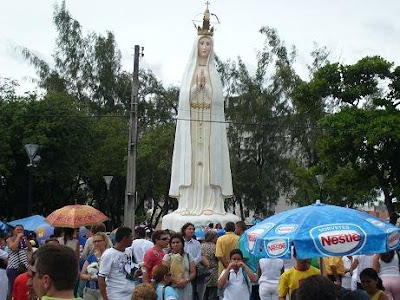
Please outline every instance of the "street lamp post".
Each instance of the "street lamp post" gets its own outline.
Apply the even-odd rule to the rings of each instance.
[[[36,144],[25,144],[25,149],[30,161],[28,165],[27,166],[29,169],[29,183],[28,204],[28,215],[31,215],[33,211],[33,168],[37,167],[41,159],[41,158],[37,153],[39,146]]]
[[[107,176],[103,176],[105,182],[107,187],[107,191],[111,190],[110,189],[110,185],[112,180],[113,180],[113,176],[111,175],[105,175]]]
[[[315,175],[315,177],[318,183],[320,190],[320,199],[322,202],[322,194],[323,184],[325,179],[325,175],[317,174],[319,175]]]

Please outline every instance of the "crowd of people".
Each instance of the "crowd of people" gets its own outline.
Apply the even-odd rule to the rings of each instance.
[[[264,258],[260,259],[250,254],[246,247],[244,232],[248,227],[244,222],[228,222],[225,226],[225,235],[219,236],[214,226],[208,226],[204,238],[200,241],[195,238],[195,226],[190,223],[185,224],[178,233],[167,230],[155,230],[150,236],[143,227],[136,227],[134,231],[126,227],[119,227],[112,239],[107,235],[103,224],[92,226],[91,233],[82,250],[74,229],[65,228],[61,236],[48,239],[44,245],[37,248],[26,237],[23,226],[16,225],[10,237],[0,236],[0,300],[42,299],[47,300],[61,299],[110,300],[150,299],[158,300],[271,299],[359,299],[400,300],[400,290],[399,254],[395,251],[380,254],[337,257],[325,257],[321,259],[299,259],[293,247],[293,260],[288,260]]]

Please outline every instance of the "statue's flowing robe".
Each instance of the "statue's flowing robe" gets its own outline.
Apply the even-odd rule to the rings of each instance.
[[[211,211],[218,214],[225,214],[223,199],[233,197],[232,180],[227,139],[222,86],[221,81],[216,69],[212,41],[212,46],[205,72],[206,82],[205,87],[201,91],[196,85],[196,78],[198,47],[198,41],[204,36],[199,36],[195,41],[189,61],[185,70],[179,96],[179,105],[172,164],[170,191],[169,192],[170,197],[178,199],[179,203],[178,211],[185,211],[197,216],[205,211]]]

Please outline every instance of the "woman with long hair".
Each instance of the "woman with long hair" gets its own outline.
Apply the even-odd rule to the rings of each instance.
[[[94,234],[92,239],[93,245],[93,253],[88,256],[83,266],[80,274],[80,278],[86,282],[86,284],[83,295],[83,300],[101,300],[102,298],[99,288],[97,278],[99,267],[99,261],[101,256],[106,249],[110,248],[109,240],[107,236],[104,232],[99,232]]]
[[[193,291],[191,281],[195,279],[196,272],[196,268],[193,259],[184,250],[184,240],[181,234],[173,234],[170,238],[171,253],[165,255],[163,259],[163,264],[170,268],[171,276],[171,280],[172,284],[176,289],[178,293],[180,299],[193,299]]]
[[[385,288],[385,293],[387,293],[390,299],[396,300],[400,300],[400,282],[399,259],[399,254],[395,251],[388,251],[390,252],[375,255],[374,260],[373,267],[378,273],[380,278],[382,279],[383,285]]]
[[[388,295],[384,292],[384,288],[381,280],[376,271],[372,268],[365,268],[360,274],[360,278],[361,284],[364,289],[368,294],[371,300],[389,300],[389,299]]]
[[[60,244],[60,245],[64,245],[67,246],[73,250],[76,254],[77,258],[79,258],[79,253],[80,249],[79,246],[79,242],[77,238],[77,229],[71,228],[67,228],[67,227],[62,229],[62,232],[61,237],[57,238]]]
[[[213,300],[217,299],[217,293],[218,287],[217,289],[218,275],[218,260],[215,255],[216,247],[216,242],[218,238],[217,234],[214,230],[209,230],[205,235],[205,241],[201,245],[202,255],[208,262],[208,270],[210,271],[210,275],[206,277],[204,282],[205,288],[202,290],[199,286],[201,287],[201,285],[198,285],[199,297],[199,299],[206,299]]]
[[[178,294],[174,288],[168,285],[171,283],[171,274],[169,269],[166,265],[162,264],[159,264],[154,267],[152,272],[153,278],[153,285],[155,290],[157,294],[157,300],[178,300]]]

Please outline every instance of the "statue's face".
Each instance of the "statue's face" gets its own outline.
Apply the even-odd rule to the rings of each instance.
[[[199,40],[198,49],[198,56],[202,58],[208,58],[209,55],[211,51],[211,45],[212,45],[211,41],[208,37],[204,37]]]

